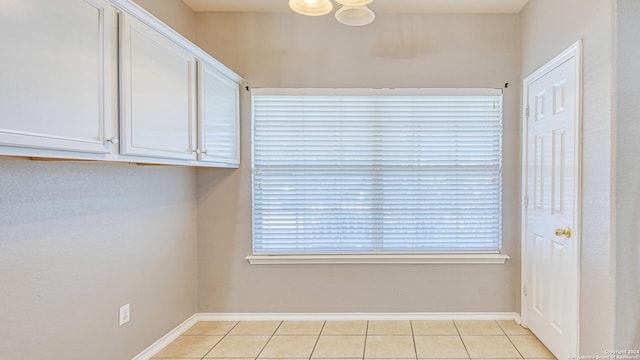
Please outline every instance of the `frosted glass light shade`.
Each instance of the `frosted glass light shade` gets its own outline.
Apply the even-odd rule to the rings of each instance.
[[[310,16],[319,16],[327,14],[331,12],[333,8],[333,3],[329,0],[290,0],[289,5],[292,10],[300,14]]]
[[[356,7],[360,6],[364,6],[372,2],[374,0],[335,0],[336,2],[345,6]]]
[[[345,25],[354,26],[361,26],[369,24],[374,21],[375,17],[375,13],[366,6],[360,6],[354,7],[348,6],[344,6],[335,13],[335,18],[341,23]]]

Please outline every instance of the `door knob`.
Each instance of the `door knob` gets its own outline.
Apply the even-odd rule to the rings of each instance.
[[[568,238],[571,238],[572,234],[572,232],[571,228],[568,227],[564,229],[556,229],[555,231],[555,235],[559,237],[564,236]]]

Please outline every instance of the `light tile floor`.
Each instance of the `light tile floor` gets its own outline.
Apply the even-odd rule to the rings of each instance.
[[[173,360],[196,359],[231,360],[277,359],[300,360],[335,360],[358,359],[372,360],[447,359],[499,359],[503,360],[528,359],[555,359],[542,343],[530,332],[511,321],[245,321],[241,322],[199,322],[157,354],[153,359]]]

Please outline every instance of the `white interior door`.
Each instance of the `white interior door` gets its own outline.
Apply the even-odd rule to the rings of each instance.
[[[523,239],[523,317],[525,325],[561,360],[576,354],[578,329],[579,245],[580,134],[579,129],[580,109],[579,42],[525,80],[524,86],[526,113],[526,124],[524,134],[524,187],[525,201]]]

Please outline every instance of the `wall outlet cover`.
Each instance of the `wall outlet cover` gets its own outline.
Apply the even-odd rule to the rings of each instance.
[[[130,320],[130,304],[126,304],[126,305],[121,306],[119,310],[119,325],[121,326],[129,322]]]

